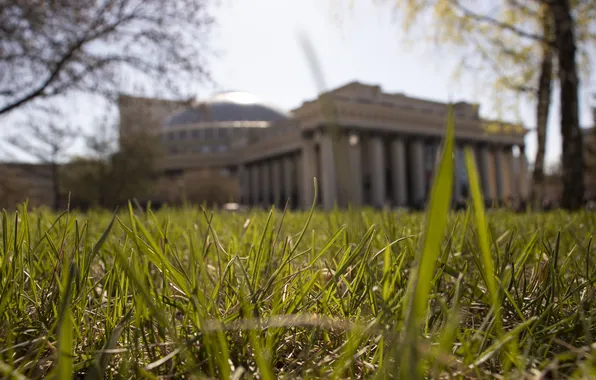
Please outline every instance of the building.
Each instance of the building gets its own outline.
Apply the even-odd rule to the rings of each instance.
[[[27,201],[30,207],[52,206],[53,198],[53,192],[52,169],[51,165],[46,164],[5,162],[0,164],[0,208],[14,209],[23,202]]]
[[[440,142],[445,132],[448,104],[383,92],[380,86],[352,82],[321,95],[289,112],[259,101],[254,95],[240,92],[226,92],[194,104],[125,96],[120,96],[121,137],[140,128],[159,135],[166,152],[159,169],[166,175],[175,177],[196,169],[215,169],[238,180],[239,202],[250,205],[284,205],[289,198],[292,207],[309,208],[314,196],[313,176],[317,178],[319,205],[323,208],[370,205],[376,207],[422,207],[427,200]],[[529,186],[528,167],[524,152],[524,137],[527,131],[522,126],[480,119],[477,104],[459,102],[454,105],[456,146],[455,162],[454,201],[468,197],[467,174],[463,157],[463,147],[470,147],[474,152],[484,194],[488,203],[527,199]]]

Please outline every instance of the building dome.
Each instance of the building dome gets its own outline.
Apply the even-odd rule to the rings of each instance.
[[[254,95],[250,93],[233,91],[219,93],[208,99],[172,115],[164,122],[164,127],[169,127],[200,123],[203,122],[242,122],[246,121],[255,122],[273,122],[289,118],[288,114],[284,111],[268,104],[262,102]]]

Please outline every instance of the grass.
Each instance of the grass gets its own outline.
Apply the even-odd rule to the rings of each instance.
[[[223,378],[332,377],[386,377],[392,375],[411,378],[400,371],[404,354],[408,349],[420,374],[486,378],[498,374],[513,377],[548,371],[561,376],[593,377],[596,368],[594,284],[596,277],[591,237],[596,225],[596,215],[589,213],[512,214],[500,210],[487,214],[487,248],[477,242],[481,233],[471,212],[449,213],[445,217],[446,232],[433,247],[420,249],[425,215],[366,210],[354,211],[314,212],[309,222],[309,213],[287,212],[208,213],[195,208],[151,212],[139,210],[118,213],[114,220],[108,212],[57,215],[47,212],[3,214],[0,262],[0,370],[6,376],[38,378],[51,373],[59,378],[82,377],[144,377],[192,375]],[[426,300],[418,298],[416,319],[408,322],[407,289],[421,251],[434,253]],[[488,249],[494,265],[495,296],[488,291],[484,249]]]
[[[490,257],[494,261],[495,299],[489,294],[478,229],[470,212],[448,213],[445,222],[447,232],[436,244],[427,294],[413,323],[405,320],[408,283],[419,254],[424,215],[363,210],[359,212],[314,212],[310,221],[308,213],[252,211],[248,213],[208,213],[188,208],[154,213],[137,210],[119,213],[113,222],[109,213],[55,215],[47,212],[3,214],[0,262],[0,370],[6,375],[40,377],[51,372],[59,378],[69,378],[72,373],[97,378],[104,376],[145,377],[199,374],[211,377],[261,378],[290,377],[385,377],[401,367],[398,359],[404,355],[404,327],[415,339],[414,356],[422,374],[485,377],[495,374],[555,371],[561,375],[593,376],[596,357],[592,338],[596,332],[594,286],[596,275],[590,238],[596,226],[596,215],[589,213],[514,214],[497,210],[486,215]],[[512,345],[520,353],[512,359],[507,353]]]
[[[484,210],[472,159],[468,156],[473,201],[469,211],[448,212],[452,173],[452,126],[449,126],[427,213],[380,212],[369,209],[325,212],[258,211],[224,213],[189,207],[152,212],[132,206],[113,215],[107,212],[65,212],[59,215],[42,210],[29,213],[25,205],[16,213],[3,212],[0,247],[0,372],[7,378],[202,378],[412,378],[433,377],[482,378],[504,377],[585,378],[596,377],[596,317],[594,249],[591,244],[596,225],[596,214],[590,212],[526,214]]]

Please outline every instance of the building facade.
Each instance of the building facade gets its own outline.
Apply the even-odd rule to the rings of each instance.
[[[313,178],[317,178],[319,206],[325,209],[351,206],[396,207],[423,207],[428,197],[441,141],[445,133],[448,104],[383,92],[379,86],[352,82],[305,102],[289,113],[261,102],[251,94],[236,92],[223,93],[199,103],[189,105],[123,96],[120,100],[121,137],[137,128],[143,128],[159,135],[166,153],[159,167],[165,175],[176,176],[190,170],[215,169],[238,180],[238,202],[252,206],[274,204],[282,208],[287,202],[293,208],[309,208],[315,196]],[[528,195],[529,179],[524,150],[524,137],[527,132],[522,126],[484,120],[479,117],[478,105],[462,102],[454,104],[456,149],[455,154],[454,202],[468,198],[467,172],[464,161],[464,148],[469,147],[474,153],[484,195],[488,203],[525,200]],[[159,112],[144,111],[156,101],[161,107]]]
[[[52,206],[53,202],[53,192],[52,169],[50,164],[18,163],[13,162],[11,163],[0,163],[0,208],[15,209],[21,204],[26,201],[30,207]]]

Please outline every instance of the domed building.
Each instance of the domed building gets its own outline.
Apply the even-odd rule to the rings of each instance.
[[[163,148],[164,155],[158,167],[164,173],[158,195],[154,200],[161,201],[173,201],[182,194],[195,193],[195,199],[203,198],[207,187],[217,187],[212,192],[220,193],[214,198],[228,202],[241,200],[238,166],[239,159],[248,154],[247,148],[290,129],[296,130],[296,122],[290,113],[260,99],[256,95],[246,92],[229,91],[218,93],[202,101],[182,102],[171,102],[157,99],[120,96],[120,130],[121,138],[127,134],[136,130],[149,130],[158,136]],[[198,191],[191,183],[210,183]],[[230,179],[234,180],[235,184],[230,184]]]
[[[227,153],[231,148],[245,145],[250,141],[257,139],[259,135],[263,134],[262,129],[270,127],[273,123],[286,120],[290,117],[287,112],[262,102],[255,95],[244,92],[223,92],[171,115],[163,122],[163,127],[159,132],[168,156],[173,157],[181,157],[198,154],[208,154]]]
[[[234,186],[236,190],[226,201],[237,201],[247,205],[268,207],[273,204],[283,208],[288,200],[291,207],[309,208],[314,198],[313,178],[317,179],[319,205],[324,208],[370,205],[376,207],[421,207],[427,200],[450,104],[381,91],[380,86],[352,82],[305,102],[290,113],[260,100],[253,94],[238,91],[222,92],[199,102],[179,102],[121,95],[119,100],[121,137],[136,130],[148,131],[159,136],[165,153],[158,167],[166,178],[183,178],[191,173],[202,173],[193,177],[200,191],[210,187],[213,194],[221,194],[223,187],[215,187],[207,172],[226,178],[226,188]],[[493,203],[526,199],[528,195],[528,168],[524,152],[524,137],[527,130],[520,125],[480,119],[478,104],[459,102],[452,105],[456,124],[455,174],[453,204],[468,196],[466,167],[463,162],[463,149],[469,146],[475,154],[485,199]],[[179,185],[164,185],[163,193]]]

